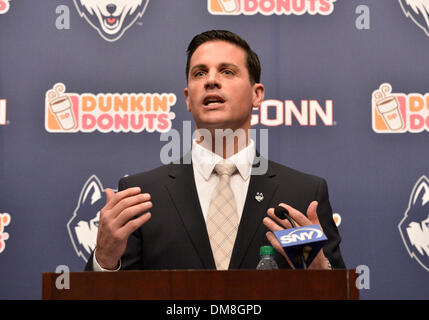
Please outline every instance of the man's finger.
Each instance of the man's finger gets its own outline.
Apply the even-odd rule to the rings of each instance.
[[[127,197],[135,195],[140,193],[141,191],[140,187],[132,187],[134,188],[129,188],[116,193],[110,199],[108,198],[106,202],[105,209],[108,210],[112,209],[118,202]]]
[[[307,210],[307,215],[312,224],[316,224],[320,226],[320,223],[317,214],[318,201],[314,201],[312,202],[311,202]]]
[[[300,226],[305,226],[310,225],[312,224],[310,220],[302,213],[298,210],[294,208],[289,205],[282,203],[278,205],[281,206],[287,209],[291,218],[296,222],[298,228]]]
[[[146,213],[135,219],[133,219],[127,222],[120,230],[120,231],[125,233],[127,239],[135,230],[137,230],[139,228],[148,221],[151,217],[151,213],[149,212]]]
[[[119,228],[123,227],[126,223],[134,218],[139,214],[147,211],[151,209],[152,207],[152,202],[148,201],[144,201],[146,202],[136,204],[128,207],[124,210],[120,212],[120,214],[116,217],[115,222],[118,228]]]
[[[275,231],[279,231],[284,229],[284,228],[280,226],[276,223],[270,218],[269,217],[265,217],[263,220],[264,225],[270,230],[274,232]]]
[[[275,215],[275,211],[274,208],[269,208],[271,209],[268,209],[267,213],[270,218],[285,228],[292,228],[292,226],[288,220],[286,219],[283,220],[279,218]],[[277,231],[276,229],[275,231]]]
[[[105,189],[106,197],[106,203],[107,203],[111,200],[114,195],[115,194],[113,190],[109,188],[107,188]]]
[[[132,196],[127,197],[118,202],[111,210],[112,212],[112,217],[115,218],[121,215],[123,211],[136,205],[143,204],[141,203],[149,202],[150,198],[151,198],[149,194],[145,193],[146,194],[139,194]]]

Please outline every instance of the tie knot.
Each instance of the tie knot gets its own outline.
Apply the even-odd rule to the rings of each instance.
[[[234,163],[228,162],[222,162],[217,164],[216,163],[215,169],[214,169],[217,174],[221,176],[224,175],[230,176],[235,173],[235,172],[237,169]]]

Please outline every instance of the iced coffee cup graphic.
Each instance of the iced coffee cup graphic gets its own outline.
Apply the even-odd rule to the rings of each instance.
[[[380,87],[380,89],[374,92],[374,98],[377,109],[379,113],[382,117],[386,125],[389,129],[393,131],[400,130],[403,126],[403,121],[402,116],[399,109],[399,104],[397,99],[394,95],[390,95],[392,89],[390,85],[385,84]]]
[[[48,96],[49,106],[51,111],[55,116],[58,123],[63,130],[70,130],[74,128],[76,123],[75,120],[72,108],[72,103],[69,96],[65,94],[65,86],[62,84],[56,84],[53,90],[48,91]]]
[[[238,8],[238,0],[218,0],[222,7],[224,11],[230,13],[235,12]]]

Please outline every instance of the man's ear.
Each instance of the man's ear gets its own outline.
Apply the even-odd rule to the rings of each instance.
[[[264,99],[265,93],[265,89],[263,84],[259,83],[255,83],[252,87],[253,91],[253,102],[252,100],[253,107],[261,106],[260,105]]]
[[[189,100],[189,95],[188,88],[185,88],[184,91],[185,100],[187,105],[187,108],[188,112],[192,112],[191,111]]]

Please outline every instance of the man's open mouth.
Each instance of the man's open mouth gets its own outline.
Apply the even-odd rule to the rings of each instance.
[[[225,101],[221,96],[217,95],[209,95],[204,98],[203,103],[204,106],[213,106],[221,104],[225,102]]]
[[[103,22],[104,26],[108,29],[114,29],[118,26],[120,21],[119,20],[117,17],[104,17]]]

